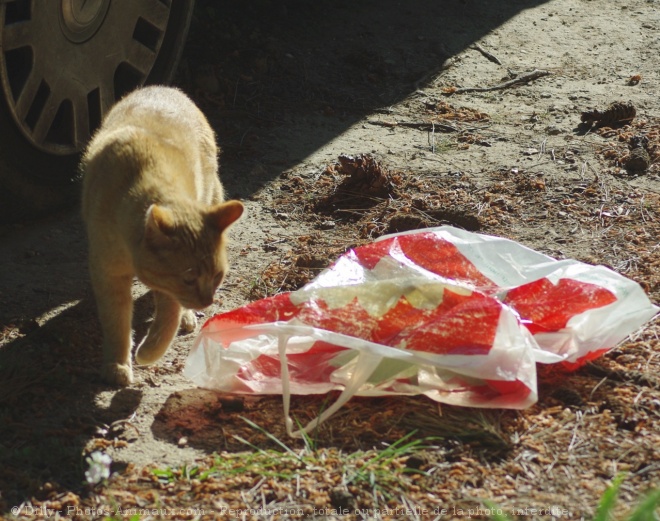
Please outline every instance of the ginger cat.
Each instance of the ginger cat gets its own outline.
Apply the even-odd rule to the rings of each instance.
[[[243,213],[243,205],[238,201],[224,202],[223,188],[218,177],[217,150],[214,133],[203,114],[185,94],[174,88],[155,86],[135,91],[118,102],[107,115],[88,147],[81,164],[83,179],[82,211],[89,242],[89,268],[103,334],[103,355],[102,378],[109,383],[126,387],[134,381],[131,360],[132,338],[131,323],[133,306],[131,288],[135,276],[153,291],[156,312],[152,325],[136,353],[137,364],[150,364],[158,360],[170,345],[180,325],[189,332],[195,328],[196,319],[192,310],[205,308],[212,304],[215,292],[227,270],[225,230]]]

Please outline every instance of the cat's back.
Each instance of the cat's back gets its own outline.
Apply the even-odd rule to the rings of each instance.
[[[205,117],[189,97],[176,88],[163,86],[150,86],[133,91],[113,106],[104,119],[101,126],[92,139],[83,158],[82,170],[89,170],[94,163],[106,164],[112,161],[121,162],[123,167],[130,167],[133,161],[138,166],[150,159],[146,155],[153,153],[165,157],[170,152],[186,156],[189,161],[198,161],[200,156],[214,158],[217,153],[214,133]]]
[[[108,206],[128,193],[158,202],[163,200],[163,190],[169,187],[171,193],[186,194],[193,199],[213,201],[222,198],[222,189],[217,177],[217,149],[214,133],[205,117],[188,96],[176,88],[161,86],[150,86],[133,91],[117,103],[106,116],[100,128],[91,141],[81,163],[83,174],[83,216],[87,215],[93,206]]]
[[[188,140],[194,137],[209,137],[213,135],[212,131],[204,115],[186,94],[174,87],[158,86],[149,86],[134,91],[118,102],[109,113],[103,122],[102,129],[109,131],[124,127],[132,127],[143,128],[151,132],[161,132],[169,135],[180,132],[186,132]]]

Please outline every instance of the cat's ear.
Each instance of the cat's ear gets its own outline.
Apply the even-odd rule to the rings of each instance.
[[[210,209],[207,214],[207,220],[211,225],[220,231],[223,231],[240,218],[244,210],[244,205],[239,201],[235,200],[231,200],[217,205]]]
[[[158,247],[164,247],[171,243],[171,238],[175,230],[175,226],[174,217],[171,211],[164,207],[152,204],[147,211],[146,215],[145,232],[145,237],[149,244]]]

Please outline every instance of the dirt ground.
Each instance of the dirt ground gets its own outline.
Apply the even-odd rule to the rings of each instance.
[[[262,297],[300,287],[343,251],[387,233],[443,224],[510,238],[549,255],[605,265],[641,283],[654,302],[659,304],[660,168],[660,3],[655,0],[421,0],[221,1],[199,0],[177,81],[208,115],[222,148],[221,176],[230,197],[244,200],[248,213],[231,233],[231,273],[206,317]],[[336,486],[345,470],[329,464],[323,473],[297,467],[299,475],[251,470],[194,480],[181,478],[181,468],[217,466],[216,453],[229,462],[256,453],[235,435],[259,447],[278,449],[276,442],[241,419],[246,417],[298,451],[304,448],[284,435],[280,397],[232,398],[196,389],[180,374],[195,334],[181,336],[158,365],[136,371],[137,382],[128,389],[112,389],[98,380],[100,334],[86,268],[86,243],[77,208],[41,221],[0,227],[0,516],[26,518],[47,517],[51,509],[85,518],[101,518],[100,505],[132,507],[194,506],[206,509],[203,518],[233,518],[227,509],[262,508],[243,515],[245,519],[428,519],[489,518],[480,508],[485,498],[519,519],[591,519],[605,489],[619,472],[626,471],[617,512],[622,514],[660,480],[660,330],[655,322],[597,361],[569,375],[543,374],[539,403],[524,412],[502,411],[481,415],[415,398],[357,399],[318,433],[317,450],[337,456],[384,448],[416,429],[413,439],[442,436],[420,455],[421,474],[400,474],[393,494],[378,494],[368,481],[348,488],[349,502],[337,497]],[[345,175],[339,156],[368,156],[394,186],[397,194],[343,201],[334,196]],[[85,457],[96,449],[111,455],[114,475],[96,489],[84,485]],[[151,309],[146,289],[136,282],[136,339],[145,334]],[[294,400],[297,415],[316,414],[324,397]],[[608,113],[593,113],[593,125],[580,122],[583,112],[608,109],[613,102],[623,102]],[[177,469],[175,479],[155,479],[153,469]],[[150,518],[191,518],[195,515],[160,513]],[[283,505],[303,509],[285,513],[276,510]],[[440,509],[423,515],[413,508]]]

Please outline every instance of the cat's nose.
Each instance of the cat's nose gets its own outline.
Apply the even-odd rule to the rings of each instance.
[[[214,300],[214,295],[213,293],[205,295],[202,295],[200,299],[200,303],[203,308],[206,308],[213,304]]]
[[[206,308],[210,306],[214,302],[215,288],[209,287],[207,288],[198,288],[197,296],[199,302],[200,308]]]

